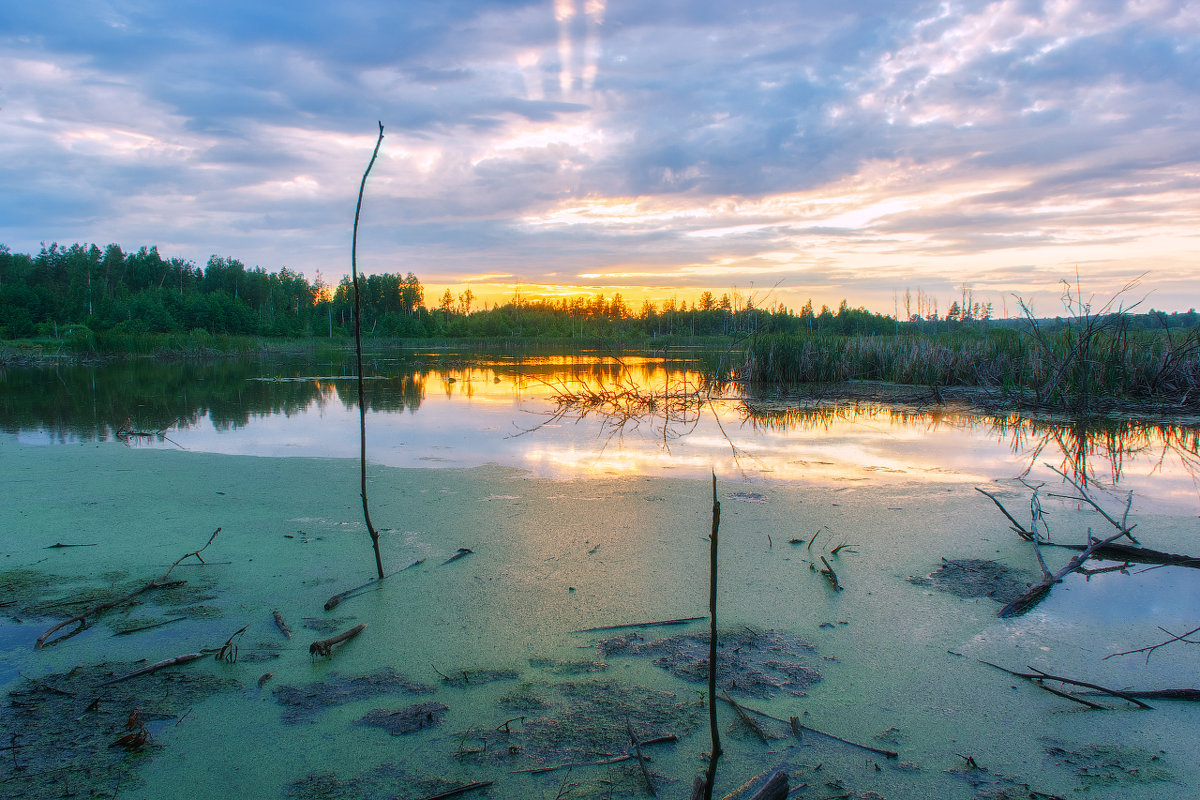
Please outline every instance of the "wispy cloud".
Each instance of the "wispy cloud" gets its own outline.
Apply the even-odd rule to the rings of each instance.
[[[36,250],[42,240],[144,243],[201,261],[215,251],[274,269],[282,265],[333,276],[347,268],[348,226],[360,172],[381,119],[388,135],[369,189],[359,256],[368,269],[412,271],[430,282],[517,281],[561,292],[572,286],[628,292],[766,286],[787,303],[853,301],[887,311],[905,286],[949,294],[966,279],[982,292],[1031,292],[1052,303],[1058,279],[1080,270],[1099,291],[1146,270],[1164,305],[1193,306],[1200,300],[1200,139],[1200,11],[1191,2],[1034,1],[697,4],[543,0],[299,3],[262,9],[230,3],[69,4],[6,6],[0,31],[0,240],[16,250]]]

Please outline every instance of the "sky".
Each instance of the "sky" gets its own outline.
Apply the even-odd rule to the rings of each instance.
[[[472,289],[479,301],[615,292],[632,301],[692,300],[704,289],[764,305],[849,304],[903,316],[936,301],[942,313],[966,291],[1001,315],[1016,315],[1018,296],[1046,315],[1061,313],[1064,280],[1097,308],[1137,280],[1116,302],[1170,311],[1200,307],[1200,3],[1177,0],[1005,0],[1001,2],[579,0],[89,1],[0,3],[0,241],[14,252],[37,253],[43,242],[145,245],[203,265],[213,253],[272,271],[284,266],[333,284],[348,272],[356,195],[382,123],[385,137],[366,186],[356,254],[360,271],[416,273],[433,304],[443,288]]]

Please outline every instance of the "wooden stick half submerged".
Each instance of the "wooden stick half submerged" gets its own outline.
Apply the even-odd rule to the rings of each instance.
[[[347,641],[360,633],[367,627],[365,623],[360,624],[337,635],[324,640],[315,641],[309,646],[310,653],[313,657],[322,656],[328,657],[332,655],[334,645]]]

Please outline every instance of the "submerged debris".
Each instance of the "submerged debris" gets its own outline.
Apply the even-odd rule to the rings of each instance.
[[[344,678],[332,673],[328,680],[317,682],[301,687],[287,685],[277,688],[274,692],[277,703],[284,707],[282,722],[289,724],[310,721],[323,710],[355,701],[393,694],[428,694],[434,691],[432,687],[411,681],[391,670],[350,678]]]
[[[1124,745],[1092,744],[1077,746],[1072,749],[1060,742],[1045,740],[1047,756],[1059,764],[1069,766],[1086,788],[1119,784],[1156,783],[1174,780],[1174,775],[1165,764],[1164,751],[1152,752],[1142,748]]]
[[[911,577],[907,580],[914,585],[931,587],[964,598],[986,597],[1007,604],[1019,598],[1026,590],[1034,579],[1030,573],[1013,569],[994,561],[977,559],[965,559],[951,560],[943,559],[943,563],[936,571],[925,577]]]
[[[358,724],[382,728],[393,736],[412,733],[422,729],[434,727],[440,724],[448,706],[434,701],[427,701],[395,710],[381,709],[374,709],[359,720]]]
[[[815,648],[805,640],[793,635],[774,631],[757,632],[746,629],[720,634],[718,638],[717,681],[719,687],[727,692],[756,697],[771,697],[783,692],[792,696],[804,696],[807,689],[821,679],[819,671],[804,663],[804,659],[815,654]],[[709,636],[707,632],[681,635],[646,642],[637,632],[600,641],[597,646],[606,657],[617,655],[655,656],[654,664],[689,682],[705,682],[708,677]]]
[[[137,668],[136,664],[122,662],[80,667],[26,681],[8,693],[5,713],[0,716],[0,739],[8,751],[0,762],[0,779],[4,795],[37,800],[70,796],[108,796],[116,785],[126,789],[138,784],[137,767],[157,750],[153,737],[164,721],[182,718],[190,707],[213,694],[242,688],[238,681],[204,673],[163,670],[138,680],[98,687]]]

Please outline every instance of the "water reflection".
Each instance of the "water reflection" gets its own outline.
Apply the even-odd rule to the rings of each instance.
[[[460,354],[410,352],[374,355],[366,360],[370,460],[396,466],[510,464],[556,478],[588,473],[705,475],[710,469],[768,480],[842,483],[995,479],[1033,473],[1047,462],[1091,485],[1131,487],[1194,506],[1200,469],[1200,432],[1195,424],[1163,424],[1131,419],[1097,422],[976,415],[939,406],[857,401],[766,401],[706,385],[693,360],[646,357],[604,357],[593,354],[478,359]],[[40,369],[11,367],[0,371],[0,429],[29,442],[54,443],[121,439],[133,445],[273,456],[357,456],[357,398],[352,359],[300,357],[162,363],[146,360]]]

